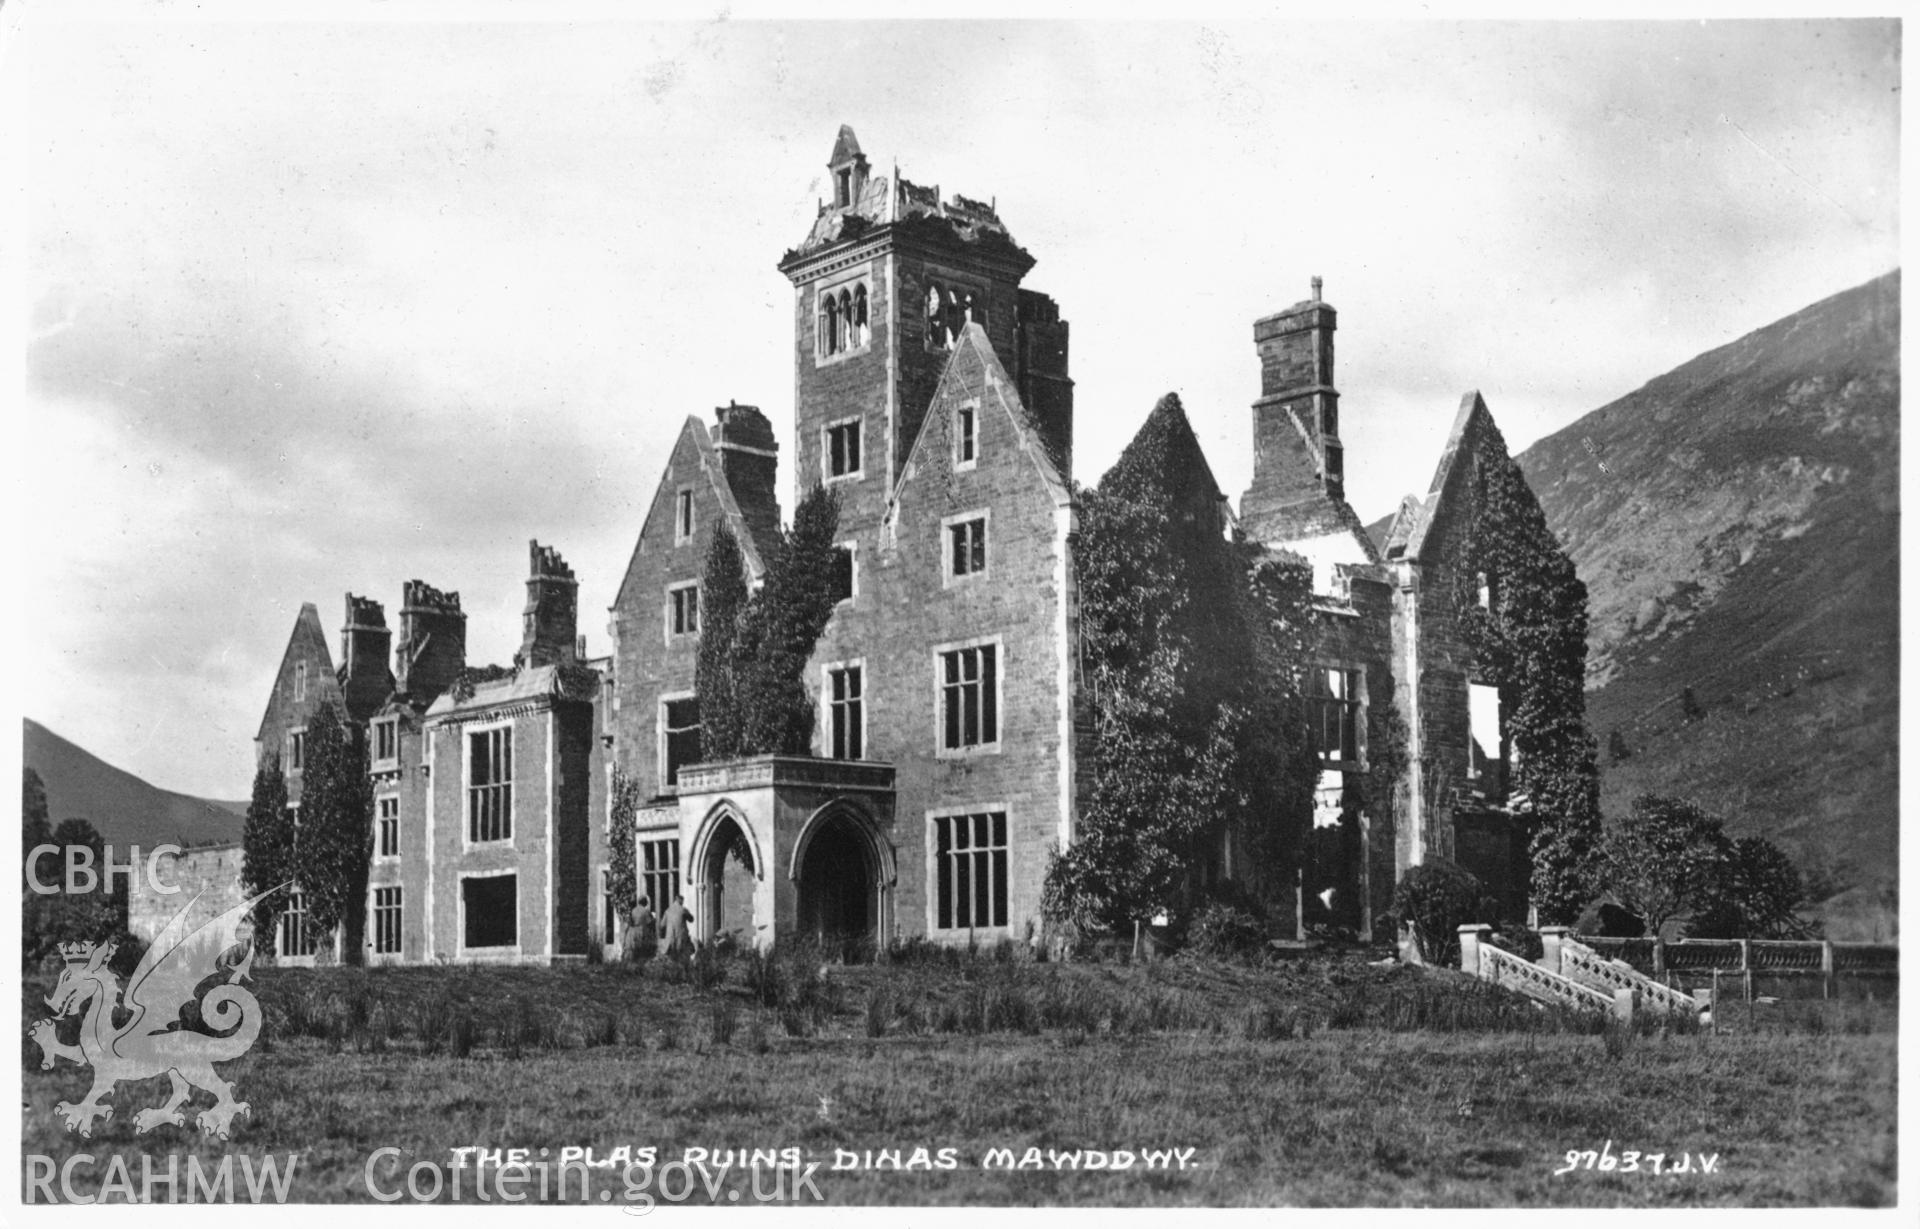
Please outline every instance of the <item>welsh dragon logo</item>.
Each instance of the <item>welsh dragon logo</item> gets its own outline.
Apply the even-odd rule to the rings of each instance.
[[[94,1068],[93,1088],[78,1104],[63,1101],[55,1105],[68,1130],[90,1139],[96,1120],[111,1121],[114,1110],[107,1102],[119,1082],[168,1074],[172,1092],[166,1104],[142,1110],[133,1119],[137,1134],[165,1125],[186,1126],[182,1109],[195,1086],[213,1094],[217,1103],[197,1113],[199,1131],[226,1140],[236,1116],[250,1113],[249,1103],[234,1100],[232,1085],[218,1075],[212,1065],[246,1054],[259,1034],[262,1010],[254,994],[237,984],[250,975],[254,950],[249,939],[243,956],[223,965],[219,957],[242,944],[237,930],[258,901],[280,888],[272,888],[189,932],[187,920],[193,902],[176,914],[146,950],[122,996],[120,979],[108,966],[116,945],[85,942],[60,945],[65,967],[46,1003],[56,1014],[33,1025],[29,1035],[42,1049],[41,1069],[51,1069],[57,1057]],[[189,1030],[181,1016],[202,981],[225,972],[228,978],[198,998],[200,1020],[219,1035]],[[56,1038],[56,1021],[84,1011],[77,1045],[66,1045]]]

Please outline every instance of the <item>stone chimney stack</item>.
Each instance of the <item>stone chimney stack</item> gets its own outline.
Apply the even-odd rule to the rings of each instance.
[[[775,495],[778,445],[769,420],[755,407],[732,403],[716,409],[714,440],[723,473],[743,517],[757,541],[764,544],[779,532],[781,512]]]
[[[1310,298],[1255,322],[1254,335],[1261,366],[1261,398],[1254,403],[1254,477],[1241,508],[1243,522],[1269,511],[1311,500],[1344,498],[1344,469],[1334,371],[1335,310],[1321,298],[1322,279],[1313,277]]]
[[[457,592],[444,593],[417,579],[404,583],[398,648],[396,660],[397,688],[423,707],[438,697],[454,680],[464,667],[466,621]]]
[[[530,667],[572,663],[575,659],[577,636],[577,582],[571,569],[555,549],[530,541],[530,572],[527,584],[527,601],[523,614],[523,643],[515,658],[516,665]]]
[[[385,622],[383,608],[380,603],[348,593],[345,597],[345,622],[341,631],[341,658],[343,665],[343,693],[349,715],[355,720],[364,721],[385,701],[394,684],[390,666],[391,634]]]

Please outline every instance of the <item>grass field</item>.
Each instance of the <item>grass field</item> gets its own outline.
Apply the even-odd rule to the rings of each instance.
[[[136,1137],[133,1110],[164,1100],[164,1079],[120,1088],[115,1116],[84,1142],[62,1132],[52,1104],[84,1093],[87,1074],[66,1062],[41,1072],[37,1047],[24,1050],[24,1150],[61,1162],[82,1151],[96,1159],[72,1171],[75,1190],[97,1190],[116,1154],[139,1176],[142,1153],[196,1155],[210,1168],[224,1155],[297,1154],[293,1200],[369,1200],[367,1157],[384,1146],[401,1150],[375,1171],[381,1191],[402,1192],[410,1163],[432,1162],[448,1199],[452,1148],[539,1149],[652,1147],[661,1166],[686,1152],[790,1148],[821,1165],[811,1184],[828,1204],[1881,1206],[1895,1200],[1895,1006],[1886,1000],[1787,1003],[1727,1013],[1731,1034],[1608,1031],[1455,975],[1333,959],[1261,968],[1180,960],[1145,966],[1043,964],[926,954],[888,966],[819,966],[809,959],[720,961],[697,968],[262,970],[257,979],[268,1025],[251,1053],[222,1068],[252,1110],[225,1145],[170,1127]],[[1683,1174],[1566,1169],[1568,1152],[1714,1155],[1714,1172]],[[746,1174],[709,1166],[706,1183],[679,1173],[690,1203],[751,1199]],[[1047,1149],[1135,1155],[1126,1169],[1057,1168]],[[893,1149],[904,1166],[919,1148],[953,1168],[866,1168],[872,1151]],[[992,1148],[1039,1149],[1037,1169],[982,1168]],[[598,1170],[590,1201],[627,1199],[618,1170]],[[44,980],[28,979],[28,1022],[43,1016]],[[1148,1151],[1190,1149],[1182,1158],[1146,1167]]]

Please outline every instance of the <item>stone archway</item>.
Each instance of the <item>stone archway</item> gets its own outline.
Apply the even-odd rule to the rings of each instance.
[[[801,936],[841,949],[882,942],[887,934],[894,875],[891,849],[867,815],[848,804],[830,804],[811,816],[796,841],[789,873],[796,889],[796,930]]]
[[[745,944],[753,943],[756,935],[756,899],[761,872],[760,858],[744,817],[732,807],[723,805],[710,813],[694,846],[690,879],[695,898],[688,903],[694,915],[693,935],[705,943],[733,931]]]

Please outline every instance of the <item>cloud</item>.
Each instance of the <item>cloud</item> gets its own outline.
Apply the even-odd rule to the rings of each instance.
[[[415,576],[464,594],[473,660],[504,660],[516,647],[526,538],[558,545],[582,577],[582,630],[596,639],[673,436],[686,415],[735,398],[767,409],[791,458],[792,292],[772,264],[804,234],[836,127],[853,122],[876,169],[996,202],[1072,326],[1078,478],[1097,480],[1165,390],[1180,391],[1224,487],[1246,485],[1248,406],[1259,390],[1250,322],[1303,297],[1316,273],[1336,306],[1350,493],[1368,518],[1426,483],[1462,390],[1480,387],[1516,448],[1708,348],[1887,268],[1897,259],[1898,26],[1891,23],[941,23],[37,24],[18,54],[31,98],[28,392],[32,569],[46,595],[31,616],[30,714],[161,784],[216,794],[244,793],[258,704],[302,600],[333,622],[346,589],[388,602]]]

